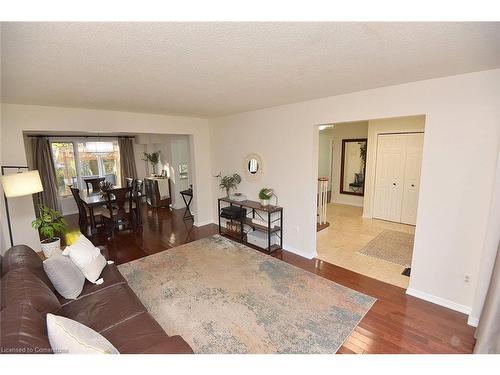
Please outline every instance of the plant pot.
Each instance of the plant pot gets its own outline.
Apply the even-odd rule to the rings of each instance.
[[[53,237],[55,238],[46,239],[42,241],[41,242],[41,247],[45,257],[49,258],[50,257],[57,254],[61,254],[61,250],[60,243],[61,241],[59,237]]]
[[[269,203],[270,199],[260,199],[260,202],[261,206],[265,207],[269,205]]]

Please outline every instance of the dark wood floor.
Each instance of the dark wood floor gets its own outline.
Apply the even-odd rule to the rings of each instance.
[[[272,255],[286,262],[358,291],[377,298],[377,301],[340,349],[338,353],[471,353],[474,345],[473,328],[467,325],[466,315],[447,309],[405,294],[405,290],[316,259],[307,259],[286,251],[277,251]],[[120,264],[208,236],[218,233],[217,225],[212,224],[201,227],[194,227],[191,222],[184,222],[182,218],[183,210],[170,211],[163,208],[143,210],[144,218],[143,228],[141,234],[125,231],[121,232],[112,240],[101,237],[98,241],[107,246],[111,259]],[[77,227],[77,215],[67,216],[70,225]]]

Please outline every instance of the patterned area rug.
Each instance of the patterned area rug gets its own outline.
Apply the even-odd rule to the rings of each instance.
[[[188,342],[196,353],[335,353],[375,302],[375,299],[293,266],[223,237],[216,235],[118,266],[120,271],[150,312],[169,335],[179,334]]]
[[[385,230],[366,245],[359,253],[365,255],[397,264],[406,267],[410,267],[411,265],[414,241],[414,236],[413,234],[390,230]]]

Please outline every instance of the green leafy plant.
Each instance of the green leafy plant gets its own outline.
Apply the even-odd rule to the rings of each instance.
[[[56,232],[62,235],[68,230],[68,226],[64,219],[62,215],[59,211],[52,209],[44,205],[40,205],[39,210],[39,217],[30,223],[34,229],[38,230],[41,236],[49,240],[54,239]]]
[[[264,200],[270,200],[274,194],[273,189],[267,188],[262,188],[259,193],[259,199]]]
[[[143,153],[144,157],[142,160],[145,161],[147,161],[152,165],[153,173],[156,173],[156,166],[159,161],[160,151],[154,151],[156,152],[149,153],[145,152]]]
[[[232,189],[236,189],[238,184],[241,182],[241,177],[240,175],[235,173],[235,174],[222,177],[220,173],[217,177],[221,178],[220,179],[219,187],[222,189],[225,189],[227,195],[229,198],[230,190]]]

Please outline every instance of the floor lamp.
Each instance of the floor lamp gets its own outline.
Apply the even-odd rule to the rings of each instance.
[[[25,167],[2,166],[2,170],[1,183],[3,188],[6,211],[9,232],[10,244],[14,247],[10,216],[8,202],[8,198],[12,198],[30,195],[44,191],[43,189],[38,170],[22,172],[21,169],[28,169]],[[18,169],[18,173],[4,175],[4,169]]]

